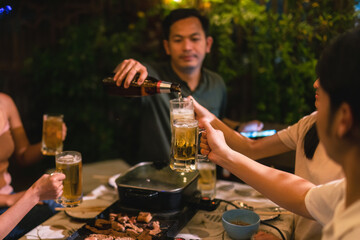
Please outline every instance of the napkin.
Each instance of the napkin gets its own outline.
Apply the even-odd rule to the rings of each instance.
[[[51,229],[51,227],[49,226],[44,226],[40,225],[29,232],[25,235],[27,239],[63,239],[66,237],[62,234],[63,230],[64,229]]]
[[[100,198],[104,199],[105,198],[112,197],[112,198],[116,197],[116,192],[114,189],[110,189],[103,185],[100,185],[89,194],[88,195],[83,197],[83,200],[90,200]]]

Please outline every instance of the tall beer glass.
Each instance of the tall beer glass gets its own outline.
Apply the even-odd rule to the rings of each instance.
[[[183,118],[184,119],[195,119],[194,112],[194,107],[193,102],[191,99],[183,98],[178,98],[170,100],[170,122],[171,126],[174,120]]]
[[[211,200],[215,198],[216,192],[216,164],[212,162],[204,155],[198,154],[197,163],[197,170],[199,171],[199,175],[197,188],[201,193],[201,197],[205,198],[209,198]]]
[[[198,149],[198,121],[194,119],[177,119],[172,122],[172,138],[170,163],[170,167],[174,170],[181,172],[191,172],[196,170],[196,161]]]
[[[74,207],[78,205],[82,202],[82,198],[83,194],[82,189],[82,158],[80,153],[75,151],[65,151],[56,155],[56,172],[60,172],[65,174],[66,178],[63,182],[63,195],[59,198],[57,202],[61,204],[65,207]]]
[[[53,156],[63,151],[62,131],[63,119],[63,115],[59,114],[44,114],[43,117],[43,122],[42,139],[41,150],[44,155],[51,155]]]

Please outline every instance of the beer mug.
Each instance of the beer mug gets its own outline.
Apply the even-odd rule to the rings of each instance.
[[[194,111],[194,107],[193,102],[191,99],[183,98],[178,98],[170,100],[170,123],[171,125],[173,121],[177,119],[195,119]]]
[[[56,172],[64,173],[66,177],[63,182],[63,193],[61,197],[56,202],[66,207],[74,207],[79,205],[82,201],[83,194],[82,189],[82,158],[80,153],[75,151],[65,151],[55,156],[56,162]]]
[[[172,122],[172,133],[171,148],[170,165],[171,169],[181,172],[191,172],[196,170],[196,163],[198,148],[198,121],[194,119],[177,119]]]
[[[208,159],[206,155],[204,155],[198,154],[197,163],[197,167],[196,167],[199,172],[199,176],[197,184],[197,188],[200,192],[202,198],[208,198],[211,200],[215,198],[216,192],[216,164],[212,162]]]
[[[63,148],[62,131],[63,121],[63,115],[59,114],[58,115],[52,114],[44,114],[43,117],[43,124],[42,137],[41,150],[43,155],[51,155],[53,156],[61,152],[62,152]]]

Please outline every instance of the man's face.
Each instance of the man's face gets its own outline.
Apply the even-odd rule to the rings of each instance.
[[[212,41],[212,37],[206,37],[203,29],[201,23],[198,18],[194,17],[190,17],[188,18],[182,19],[174,23],[170,28],[170,33],[169,40],[164,40],[164,47],[167,54],[170,55],[171,59],[172,66],[177,70],[183,72],[188,73],[201,68],[204,59],[206,54],[210,52]]]

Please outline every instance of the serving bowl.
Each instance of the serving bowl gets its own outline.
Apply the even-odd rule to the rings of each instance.
[[[254,212],[250,210],[242,209],[232,209],[234,210],[229,210],[223,213],[222,218],[222,223],[224,228],[227,233],[232,239],[237,240],[250,239],[253,234],[257,232],[260,224],[260,219],[259,215]]]

